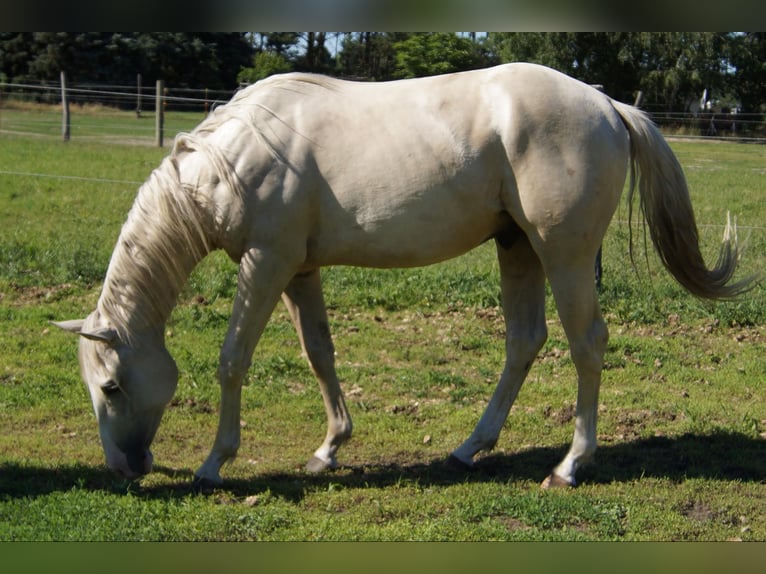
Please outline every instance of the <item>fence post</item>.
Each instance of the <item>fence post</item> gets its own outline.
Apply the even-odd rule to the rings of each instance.
[[[61,84],[61,98],[63,111],[62,128],[62,136],[64,142],[69,141],[70,137],[70,121],[69,104],[67,95],[66,78],[66,73],[62,71],[60,74]]]
[[[163,102],[164,80],[157,80],[156,85],[156,141],[158,147],[163,147],[164,114],[163,107],[164,109]]]

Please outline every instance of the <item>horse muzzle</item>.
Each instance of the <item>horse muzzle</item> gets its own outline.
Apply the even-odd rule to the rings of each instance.
[[[111,470],[130,480],[136,479],[151,472],[153,464],[153,455],[149,449],[142,448],[138,450],[126,453],[121,451],[112,455],[107,457],[107,464]]]

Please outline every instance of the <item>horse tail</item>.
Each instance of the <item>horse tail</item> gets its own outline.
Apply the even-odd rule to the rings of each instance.
[[[655,125],[643,112],[632,106],[613,101],[612,105],[621,117],[630,135],[630,184],[628,194],[629,223],[632,221],[633,201],[635,189],[639,190],[640,206],[654,246],[664,266],[684,288],[697,297],[714,300],[723,300],[735,298],[753,287],[753,277],[734,282],[732,281],[740,256],[736,231],[736,222],[733,226],[728,215],[717,262],[712,269],[708,268],[700,251],[698,231],[685,177],[677,158]],[[631,259],[632,255],[632,239],[631,235]]]

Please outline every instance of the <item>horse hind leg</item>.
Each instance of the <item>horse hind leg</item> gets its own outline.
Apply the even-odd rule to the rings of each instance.
[[[473,458],[479,451],[493,449],[512,406],[535,358],[547,338],[547,329],[545,319],[545,277],[539,260],[525,236],[519,235],[510,245],[501,239],[495,239],[500,269],[502,304],[506,327],[506,362],[498,384],[488,405],[470,437],[452,453],[450,460],[469,467],[473,465]]]
[[[593,257],[582,257],[576,260],[560,258],[558,264],[548,266],[547,273],[563,327],[570,345],[570,352],[578,377],[578,385],[574,436],[569,450],[564,458],[541,485],[546,488],[553,486],[575,486],[575,472],[591,459],[596,449],[597,406],[603,360],[608,338],[608,331],[599,307],[593,274]]]
[[[322,294],[320,273],[318,269],[306,274],[298,275],[292,279],[282,296],[284,302],[291,316],[300,340],[302,348],[319,383],[327,417],[327,430],[325,439],[306,465],[308,472],[320,472],[337,466],[336,454],[339,447],[350,438],[352,430],[351,418],[346,406],[335,369],[334,348],[331,337],[324,299]]]

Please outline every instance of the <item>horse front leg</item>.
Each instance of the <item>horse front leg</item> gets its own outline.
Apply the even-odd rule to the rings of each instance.
[[[545,321],[545,294],[544,287],[545,277],[539,259],[531,247],[526,237],[521,237],[507,249],[497,242],[497,252],[500,265],[502,304],[506,327],[506,363],[498,384],[486,409],[470,437],[451,454],[450,460],[462,466],[473,466],[473,457],[480,451],[493,449],[512,406],[537,354],[547,338],[547,329]]]
[[[254,350],[284,287],[295,270],[284,263],[290,259],[281,254],[254,248],[245,252],[240,263],[238,287],[228,331],[220,353],[218,376],[221,389],[221,397],[218,428],[213,446],[208,457],[195,474],[195,480],[199,483],[222,484],[220,470],[223,464],[235,457],[240,443],[241,390],[244,378],[249,368]]]
[[[300,340],[302,348],[319,383],[327,417],[327,432],[324,441],[307,464],[307,470],[311,472],[319,472],[337,466],[336,453],[341,444],[350,438],[352,431],[352,421],[344,400],[335,368],[334,348],[331,337],[326,309],[321,287],[320,270],[314,271],[294,277],[283,294],[283,300],[291,316]]]

